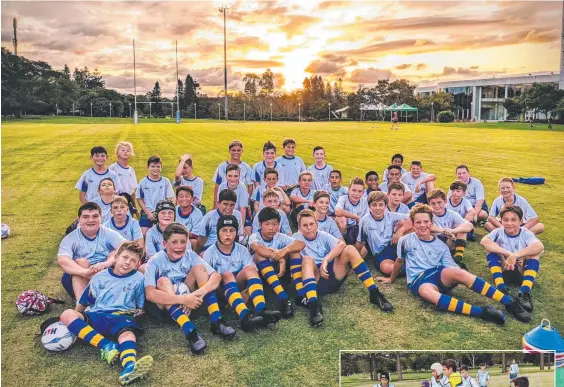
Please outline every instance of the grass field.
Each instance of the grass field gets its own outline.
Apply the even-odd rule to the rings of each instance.
[[[528,199],[547,227],[542,237],[546,251],[541,260],[541,272],[533,290],[535,309],[531,324],[521,324],[510,316],[506,325],[501,327],[463,316],[435,312],[434,308],[409,294],[404,279],[382,289],[396,308],[392,314],[384,314],[369,305],[367,293],[355,277],[348,279],[340,292],[323,298],[326,326],[315,331],[309,327],[305,310],[298,310],[296,318],[255,334],[239,333],[235,342],[225,343],[210,334],[206,317],[195,321],[210,345],[204,357],[192,357],[178,327],[149,324],[140,342],[139,355],[151,354],[155,359],[155,369],[148,380],[138,386],[187,384],[198,386],[226,385],[267,386],[336,386],[339,379],[339,349],[520,349],[522,335],[547,318],[556,324],[564,322],[564,305],[562,298],[564,242],[560,224],[564,199],[562,168],[564,164],[564,132],[528,131],[525,124],[403,125],[399,131],[390,131],[387,124],[372,128],[370,123],[255,123],[200,121],[174,125],[151,123],[134,126],[126,121],[93,120],[89,123],[67,120],[4,121],[2,130],[2,221],[12,227],[12,237],[2,241],[2,383],[7,386],[103,386],[117,384],[118,366],[110,367],[98,360],[98,352],[84,345],[76,345],[67,352],[56,354],[46,353],[33,337],[44,317],[20,319],[14,306],[15,297],[25,289],[37,289],[54,296],[66,297],[59,282],[61,271],[56,264],[56,253],[65,228],[75,216],[79,201],[74,185],[83,171],[90,167],[89,150],[93,145],[104,145],[111,151],[118,140],[129,140],[135,145],[136,155],[132,162],[139,179],[146,174],[145,161],[152,153],[158,153],[164,160],[163,174],[171,178],[180,154],[188,152],[195,156],[195,170],[206,182],[204,203],[210,207],[213,188],[211,178],[217,165],[227,158],[227,143],[238,137],[245,145],[244,160],[251,164],[261,160],[261,145],[269,139],[280,145],[284,137],[295,137],[298,143],[297,152],[309,166],[312,162],[311,149],[318,144],[325,147],[329,163],[343,172],[345,182],[372,169],[381,172],[388,164],[392,153],[403,152],[407,164],[414,159],[422,160],[424,169],[438,175],[438,186],[445,188],[454,178],[455,165],[462,163],[469,165],[471,173],[484,183],[489,204],[497,196],[496,183],[501,176],[544,176],[547,180],[544,186],[519,186],[517,191]],[[473,272],[490,280],[483,251],[477,243],[471,243],[465,260]],[[454,294],[483,305],[491,303],[465,289],[457,289]],[[56,316],[64,309],[56,305],[48,316]],[[235,322],[235,315],[227,313],[228,320]]]

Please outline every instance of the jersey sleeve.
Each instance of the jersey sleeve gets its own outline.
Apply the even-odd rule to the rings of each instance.
[[[144,281],[144,275],[142,275],[136,286],[136,307],[139,309],[143,309],[145,300]]]
[[[284,213],[282,217],[281,215],[281,220],[280,231],[285,234],[291,233],[291,230],[287,216]]]
[[[125,240],[119,233],[115,231],[110,229],[106,229],[107,241],[108,246],[110,252],[117,249],[120,245],[121,243],[125,241]]]
[[[112,179],[114,183],[116,192],[118,194],[124,192],[122,185],[120,180],[115,172],[115,171],[110,170],[112,178]]]
[[[455,226],[458,226],[464,223],[465,221],[465,220],[459,213],[452,211],[452,213],[451,213]],[[447,211],[449,211],[448,209]]]
[[[205,237],[209,236],[209,233],[207,232],[207,228],[206,226],[209,221],[209,217],[207,213],[200,221],[197,226],[195,224],[192,231],[193,234],[198,236]]]
[[[483,185],[481,182],[477,182],[476,186],[475,195],[477,201],[480,200],[485,200],[485,190]]]
[[[500,209],[500,202],[499,198],[500,197],[496,198],[492,204],[492,205],[489,212],[489,216],[496,217],[499,215]]]
[[[522,232],[524,232],[524,236],[523,234],[524,240],[526,245],[529,246],[536,242],[539,242],[539,240],[534,233],[529,230],[525,229],[522,228]]]
[[[81,191],[82,192],[86,193],[88,189],[88,185],[87,183],[86,176],[87,172],[84,172],[76,183],[75,188]]]
[[[216,256],[212,248],[208,248],[204,253],[203,260],[212,268],[220,274],[222,274],[222,272],[217,265],[216,258]]]
[[[330,230],[329,228],[329,233],[338,239],[344,238],[343,237],[337,225],[334,221],[331,221]]]
[[[152,235],[147,235],[145,244],[146,254],[147,257],[151,257],[157,253],[157,250],[156,250],[154,238],[153,239]]]
[[[395,231],[395,229],[397,224],[409,218],[409,214],[397,213],[390,213],[391,218],[393,227]]]
[[[279,239],[282,245],[285,247],[291,244],[295,241],[295,239],[283,233],[279,233],[278,236]]]
[[[255,182],[259,183],[261,180],[261,179],[260,175],[258,171],[258,168],[259,162],[252,167],[252,174],[251,172],[252,177],[252,181]]]
[[[94,294],[93,287],[93,278],[88,285],[86,287],[77,303],[84,306],[91,306],[95,305],[96,298]]]
[[[524,220],[528,220],[526,221],[536,218],[538,218],[538,216],[530,204],[526,201],[525,200],[525,204],[522,209],[524,214]]]
[[[62,256],[67,256],[71,258],[72,259],[74,259],[73,240],[73,234],[68,234],[68,235],[64,237],[60,244],[57,256],[59,257]]]
[[[201,203],[203,195],[204,183],[203,179],[202,179],[198,177],[196,180],[196,181],[193,188],[194,190],[194,195]]]
[[[240,213],[240,212],[236,215],[239,225],[238,235],[241,236],[245,234],[244,231],[244,224],[245,224]]]
[[[141,228],[138,221],[134,219],[132,219],[131,222],[132,222],[131,229],[132,233],[133,241],[143,238],[143,236]]]
[[[172,186],[170,180],[166,179],[165,196],[167,199],[170,198],[174,198],[175,196],[175,194]]]
[[[157,287],[158,273],[158,269],[156,265],[154,260],[148,262],[145,268],[144,279],[144,287],[150,286]]]
[[[144,180],[141,180],[138,186],[137,191],[137,195],[139,199],[144,199]]]
[[[408,254],[408,245],[407,238],[408,238],[410,234],[407,235],[402,237],[401,237],[398,242],[397,247],[397,256],[405,260]]]
[[[466,214],[471,210],[473,209],[473,207],[469,201],[467,199],[463,198],[463,208]]]
[[[326,233],[323,234],[326,246],[331,250],[338,244],[339,240],[339,239],[330,234]]]
[[[345,199],[346,201],[346,195],[343,195],[339,197],[337,203],[335,207],[335,209],[339,208],[340,209],[344,209]]]
[[[364,217],[362,217],[359,223],[359,229],[356,241],[359,242],[366,242],[367,240],[367,236],[363,231],[366,222]]]
[[[499,233],[501,232],[499,231],[503,231],[503,228],[496,228],[488,234],[484,236],[487,237],[494,242],[497,243]]]
[[[249,266],[250,265],[255,266],[255,265],[252,259],[250,252],[242,246],[240,250],[242,255],[242,261],[243,267]]]
[[[403,183],[405,190],[406,194],[407,192],[411,193],[412,192],[410,188],[407,184]]]
[[[303,163],[303,159],[300,158],[299,161],[300,165],[299,163],[299,172],[301,173],[305,171],[306,171],[306,167],[304,161]]]
[[[207,272],[208,276],[215,272],[216,272],[212,266],[210,264],[200,257],[195,253],[193,253],[193,259],[194,259],[193,263],[193,267],[199,265],[203,265]]]
[[[221,184],[223,180],[222,180],[220,172],[221,164],[216,168],[216,170],[213,176],[213,180],[217,185]]]
[[[449,249],[447,245],[442,242],[439,242],[444,246],[441,246],[441,248],[439,252],[440,256],[440,259],[442,266],[447,267],[458,267],[458,266],[453,259]]]
[[[247,189],[241,189],[240,192],[238,199],[239,200],[241,204],[239,205],[242,207],[248,207],[249,205],[249,195]]]

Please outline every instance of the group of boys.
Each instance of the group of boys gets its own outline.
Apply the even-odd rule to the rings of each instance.
[[[175,172],[174,185],[162,173],[162,159],[154,154],[147,161],[148,175],[138,182],[129,161],[133,154],[132,143],[120,142],[116,148],[117,161],[106,169],[107,153],[103,146],[91,149],[92,168],[84,173],[77,184],[81,206],[78,211],[78,227],[62,240],[57,260],[64,272],[62,283],[69,294],[77,300],[77,309],[64,312],[61,319],[75,335],[101,350],[103,359],[111,363],[120,356],[123,368],[119,381],[125,385],[145,375],[151,367],[152,357],[136,358],[135,333],[140,331],[134,317],[144,310],[157,319],[176,321],[186,336],[192,353],[201,354],[208,345],[190,319],[190,313],[205,303],[213,333],[225,339],[233,338],[236,331],[223,319],[217,296],[222,296],[239,317],[241,330],[249,331],[293,317],[294,305],[308,307],[311,327],[320,327],[324,320],[319,296],[338,291],[351,269],[368,291],[370,302],[386,313],[394,308],[379,290],[365,260],[371,260],[386,277],[377,277],[386,284],[405,274],[411,292],[434,304],[441,310],[466,314],[503,324],[506,316],[491,306],[482,308],[452,298],[450,291],[459,283],[500,303],[520,321],[529,321],[532,308],[530,290],[535,279],[542,245],[530,230],[543,232],[531,207],[523,226],[523,207],[526,201],[509,189],[502,189],[501,205],[494,205],[488,216],[482,183],[469,175],[467,166],[457,166],[457,180],[451,185],[449,195],[434,186],[437,176],[423,172],[420,161],[412,161],[410,171],[402,169],[403,155],[394,155],[379,184],[379,176],[374,170],[366,173],[367,189],[362,178],[355,177],[347,188],[341,185],[341,172],[326,164],[324,148],[316,147],[313,152],[315,163],[308,168],[295,153],[296,142],[291,138],[283,141],[284,154],[276,159],[276,146],[269,141],[263,147],[264,160],[251,167],[241,160],[244,145],[236,140],[229,144],[229,159],[218,166],[214,175],[214,202],[210,212],[202,204],[204,180],[194,175],[192,155],[182,155]],[[474,224],[487,220],[492,232],[482,240],[496,287],[470,273],[462,262],[467,239],[473,239]],[[266,302],[263,281],[267,283],[276,296],[278,310],[269,310]],[[510,295],[504,283],[521,279],[523,284],[516,298]],[[284,278],[288,268],[297,296],[292,303]]]

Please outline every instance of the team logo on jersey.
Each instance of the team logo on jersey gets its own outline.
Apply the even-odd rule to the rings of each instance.
[[[159,277],[169,277],[167,276],[171,273],[171,269],[165,269]]]
[[[132,282],[130,282],[125,285],[122,290],[127,293],[128,292],[133,292],[135,287],[135,284]]]

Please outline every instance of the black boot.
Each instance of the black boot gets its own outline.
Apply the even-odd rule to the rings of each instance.
[[[225,339],[230,339],[234,337],[236,332],[235,329],[227,325],[225,321],[221,319],[216,322],[211,324],[211,329],[212,333],[217,335]]]
[[[390,312],[394,309],[392,305],[384,296],[379,290],[378,288],[375,289],[370,291],[370,302],[373,304],[378,306],[382,311],[386,312]]]
[[[271,311],[271,310],[266,309],[266,308],[255,314],[258,316],[262,317],[263,321],[262,320],[263,326],[266,326],[270,324],[276,324],[281,318],[281,312],[277,311]]]
[[[247,315],[241,321],[241,329],[246,332],[249,332],[255,329],[256,327],[264,325],[263,321],[263,317],[259,316],[255,316],[251,313],[247,313]]]
[[[488,307],[483,308],[483,312],[481,316],[482,319],[486,321],[490,321],[495,323],[499,325],[503,325],[505,322],[505,318],[504,314],[500,311],[491,306],[486,306]]]
[[[319,302],[319,301],[308,302],[309,313],[310,315],[310,325],[315,328],[320,327],[323,323],[324,320],[321,311],[321,306]]]
[[[524,293],[519,292],[517,295],[517,300],[521,305],[527,312],[532,312],[533,310],[533,304],[530,292]]]
[[[291,303],[290,299],[285,299],[283,300],[279,300],[279,309],[283,319],[284,318],[287,319],[293,317],[294,313],[292,302]]]
[[[191,352],[196,355],[202,354],[206,347],[207,347],[207,343],[206,342],[203,338],[197,331],[198,330],[194,330],[187,335],[186,334],[186,339],[188,340],[190,347]]]

